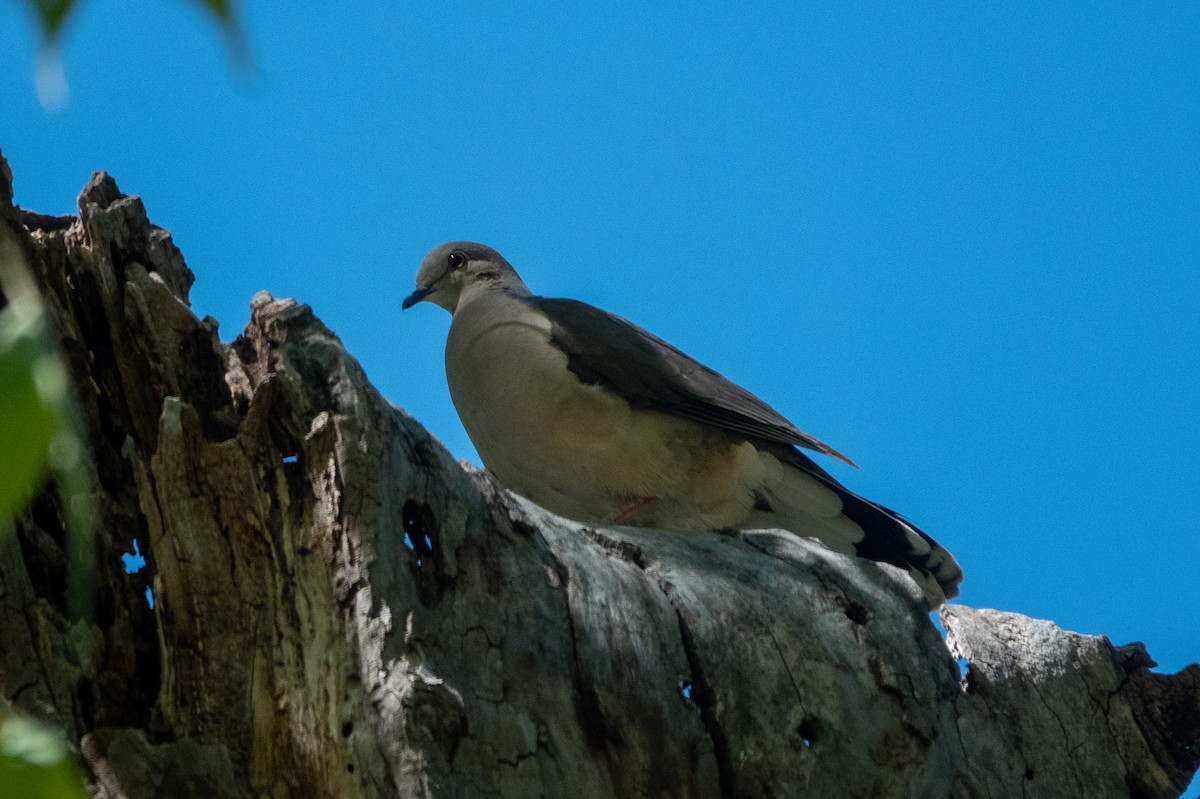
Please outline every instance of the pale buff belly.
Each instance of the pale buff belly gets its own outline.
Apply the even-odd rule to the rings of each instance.
[[[535,320],[471,330],[468,317],[447,339],[447,377],[455,407],[485,466],[511,489],[558,514],[583,522],[619,522],[672,529],[701,529],[737,526],[754,504],[754,485],[762,480],[763,459],[752,445],[735,441],[720,431],[658,412],[633,409],[625,401],[600,387],[581,384],[567,368],[567,357],[549,344],[548,330]]]

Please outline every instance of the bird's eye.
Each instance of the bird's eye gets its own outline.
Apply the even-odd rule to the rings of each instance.
[[[467,260],[465,254],[461,252],[456,251],[450,253],[448,257],[448,265],[451,270],[455,270],[464,266]]]

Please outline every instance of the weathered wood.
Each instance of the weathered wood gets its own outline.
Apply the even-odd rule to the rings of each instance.
[[[61,521],[53,497],[43,495],[0,549],[0,686],[16,704],[55,721],[90,763],[100,796],[506,797],[1169,797],[1178,796],[1200,759],[1200,667],[1157,676],[1143,653],[1015,615],[951,606],[942,612],[953,656],[923,610],[919,592],[903,573],[777,531],[673,533],[625,528],[587,528],[558,519],[458,463],[415,420],[380,397],[334,335],[304,305],[259,294],[247,330],[232,344],[220,343],[214,321],[196,319],[186,303],[192,276],[166,232],[149,224],[139,199],[121,195],[111,178],[97,174],[80,197],[80,218],[63,222],[0,206],[4,231],[21,245],[44,292],[80,391],[92,440],[100,511],[98,598],[94,619],[65,618]],[[156,609],[146,607],[144,573],[125,575],[119,560],[137,538],[150,563]],[[969,663],[964,683],[954,657]]]

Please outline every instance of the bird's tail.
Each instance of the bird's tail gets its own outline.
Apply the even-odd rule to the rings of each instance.
[[[953,556],[930,536],[890,509],[852,493],[802,453],[780,449],[770,453],[784,462],[779,464],[787,474],[775,473],[782,479],[772,485],[748,521],[756,525],[780,527],[799,534],[818,538],[835,550],[890,564],[908,571],[935,609],[958,594],[963,574]]]
[[[930,600],[932,606],[937,609],[945,600],[957,597],[963,576],[962,570],[952,555],[928,534],[908,522],[897,513],[886,507],[861,497],[841,488],[844,515],[864,530],[863,538],[855,544],[856,554],[908,570]]]

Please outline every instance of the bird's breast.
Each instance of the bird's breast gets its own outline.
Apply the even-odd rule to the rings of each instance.
[[[506,486],[563,516],[586,522],[613,521],[632,500],[653,499],[636,523],[668,527],[720,527],[743,514],[751,498],[743,473],[754,448],[733,443],[725,435],[690,421],[654,411],[632,408],[623,398],[601,387],[581,383],[567,366],[567,356],[552,343],[550,322],[542,315],[511,306],[502,312],[470,313],[471,307],[457,310],[447,339],[446,368],[451,397],[463,423],[483,462]]]

